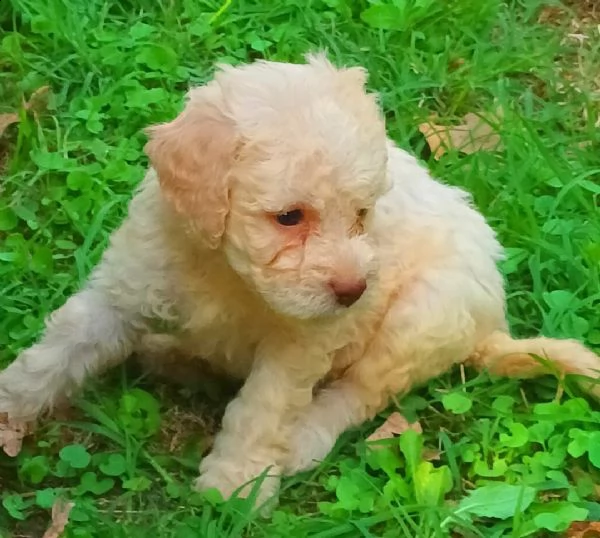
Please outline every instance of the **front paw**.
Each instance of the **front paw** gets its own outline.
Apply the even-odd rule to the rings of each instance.
[[[4,388],[2,376],[0,374],[0,449],[10,457],[14,457],[18,455],[21,449],[23,438],[35,429],[35,414],[31,413],[27,413],[27,409],[12,392]]]
[[[0,372],[0,412],[3,416],[3,422],[10,421],[22,423],[34,422],[48,407],[51,402],[49,395],[49,384],[36,378],[34,373],[30,374],[23,371],[22,361],[18,358],[5,369]]]
[[[198,492],[216,488],[225,500],[233,496],[245,498],[256,494],[254,503],[263,513],[276,502],[277,495],[279,490],[281,470],[276,464],[262,460],[252,460],[246,455],[241,455],[239,460],[231,458],[219,457],[214,454],[209,454],[202,462],[200,466],[200,475],[193,485]]]
[[[33,423],[29,422],[17,421],[11,420],[6,413],[0,413],[0,449],[7,455],[11,457],[16,457],[21,450],[23,439],[26,435],[33,431],[34,427]]]
[[[291,476],[297,473],[314,469],[325,459],[335,444],[336,440],[328,431],[306,425],[302,426],[299,425],[290,439],[288,453],[284,463],[284,475]]]

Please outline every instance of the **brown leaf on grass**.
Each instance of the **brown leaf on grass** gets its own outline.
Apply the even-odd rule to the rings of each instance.
[[[34,91],[27,102],[24,102],[23,106],[26,110],[30,110],[35,113],[43,110],[47,107],[48,101],[48,95],[50,91],[50,87],[46,85],[41,87]]]
[[[50,86],[43,86],[34,91],[28,100],[23,102],[23,108],[27,111],[31,111],[36,114],[45,108],[47,104],[47,97],[50,90]],[[16,113],[4,113],[0,115],[0,135],[1,137],[7,127],[19,121],[19,115]]]
[[[29,425],[24,422],[14,421],[6,418],[6,414],[0,414],[0,446],[7,455],[11,457],[16,457],[21,450],[23,438],[29,433]]]
[[[590,522],[586,521],[584,522],[573,522],[570,526],[566,533],[566,538],[596,538],[600,537],[600,522]]]
[[[0,137],[8,126],[19,121],[19,116],[15,113],[5,113],[0,115]]]
[[[462,123],[458,125],[446,126],[435,123],[437,119],[433,116],[429,121],[419,125],[419,130],[424,136],[436,160],[440,159],[449,149],[455,149],[466,154],[470,154],[480,151],[496,150],[501,148],[501,140],[499,135],[487,120],[474,113],[468,113],[462,119]],[[498,118],[491,118],[493,124]]]
[[[52,507],[52,515],[51,513],[52,520],[51,524],[45,532],[42,538],[60,538],[68,522],[69,515],[75,503],[71,502],[66,502],[61,500],[57,500]]]
[[[398,412],[391,413],[386,421],[367,438],[367,441],[377,441],[392,438],[396,435],[398,435],[410,429],[414,430],[418,433],[422,433],[422,428],[419,422],[409,423],[405,417]]]
[[[435,159],[439,160],[446,151],[446,147],[450,141],[445,127],[441,127],[431,123],[424,123],[419,126],[419,130],[425,137],[427,143],[433,153]]]

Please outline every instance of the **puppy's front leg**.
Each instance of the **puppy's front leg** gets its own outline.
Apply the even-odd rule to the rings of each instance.
[[[6,413],[11,421],[33,421],[38,415],[83,382],[86,377],[111,363],[119,362],[130,354],[134,332],[129,322],[111,303],[102,291],[89,288],[78,292],[49,317],[44,335],[39,342],[21,353],[0,375],[0,412]]]
[[[280,464],[285,454],[290,426],[299,412],[311,403],[314,386],[330,367],[330,360],[322,353],[287,347],[266,346],[258,352],[254,368],[236,399],[229,404],[224,415],[222,430],[217,437],[211,454],[202,461],[200,468],[200,476],[196,483],[198,489],[217,488],[226,498],[268,469],[268,477],[262,484],[259,496],[259,503],[277,493],[279,484]],[[246,494],[252,489],[252,483],[240,493]]]
[[[465,360],[473,351],[482,334],[502,329],[505,325],[501,280],[496,278],[496,294],[492,285],[483,285],[468,272],[460,277],[452,267],[446,275],[436,269],[422,275],[421,280],[411,283],[411,292],[401,296],[389,306],[376,334],[369,340],[369,344],[337,381],[318,393],[310,406],[298,417],[290,439],[288,456],[283,464],[285,475],[311,469],[327,456],[340,436],[346,429],[357,426],[384,409],[395,395],[405,393],[412,387],[439,375],[456,363]]]
[[[298,418],[293,427],[289,442],[289,450],[283,465],[283,473],[288,476],[314,468],[326,457],[333,448],[339,436],[347,429],[361,424],[385,408],[391,395],[407,391],[410,387],[413,379],[410,366],[379,370],[377,365],[372,369],[380,375],[371,376],[369,371],[372,361],[365,360],[349,369],[346,376],[319,392],[311,404]],[[374,358],[373,363],[378,359]]]

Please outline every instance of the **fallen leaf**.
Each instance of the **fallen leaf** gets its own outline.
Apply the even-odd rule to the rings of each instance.
[[[16,457],[21,450],[23,437],[29,432],[28,424],[24,422],[15,421],[8,419],[4,413],[0,420],[0,446],[7,455],[11,457]]]
[[[410,429],[414,430],[418,433],[422,433],[422,428],[419,422],[409,423],[405,417],[398,412],[391,413],[386,421],[371,434],[367,439],[367,441],[375,441],[392,438],[396,435],[398,435]]]
[[[65,502],[61,500],[57,500],[53,505],[51,514],[52,520],[50,525],[44,534],[42,538],[60,538],[68,522],[69,515],[75,503],[71,502]]]
[[[50,90],[50,86],[42,86],[32,93],[29,100],[23,102],[23,108],[28,111],[31,111],[35,114],[45,108],[47,104],[47,96]],[[0,115],[0,137],[9,125],[19,122],[19,115],[16,113],[4,113]]]
[[[566,536],[568,538],[596,538],[600,537],[600,522],[590,522],[586,521],[584,522],[573,522],[567,531]]]
[[[46,85],[39,88],[33,92],[28,101],[24,102],[23,106],[26,110],[30,110],[34,112],[38,112],[46,108],[47,104],[47,100],[50,89],[50,87]]]
[[[473,113],[468,113],[462,119],[462,123],[458,125],[446,126],[435,123],[435,116],[426,122],[419,125],[419,131],[424,135],[436,161],[450,149],[455,149],[466,154],[471,154],[483,150],[493,150],[501,148],[501,140],[499,135],[485,118]],[[497,117],[492,119],[497,121]]]
[[[449,141],[445,128],[441,128],[432,123],[424,123],[419,126],[419,130],[425,137],[428,145],[433,153],[435,159],[439,160],[446,151],[446,146]]]
[[[9,125],[18,122],[19,118],[16,113],[7,113],[3,114],[0,114],[0,137]]]

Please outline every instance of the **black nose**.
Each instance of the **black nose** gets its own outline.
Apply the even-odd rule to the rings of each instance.
[[[331,288],[336,297],[337,302],[342,306],[349,307],[355,303],[363,294],[367,286],[366,280],[364,279],[350,280],[333,280],[329,283]]]

